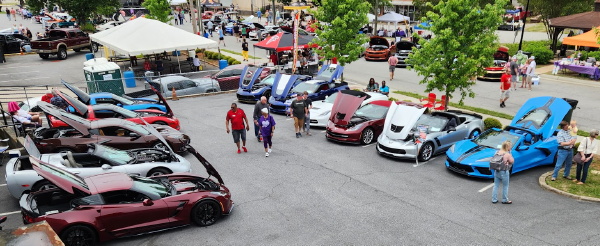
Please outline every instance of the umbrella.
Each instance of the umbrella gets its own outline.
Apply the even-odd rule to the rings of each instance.
[[[292,50],[294,45],[293,41],[295,36],[291,33],[284,32],[280,32],[273,36],[269,37],[262,41],[253,45],[258,48],[275,51],[278,52]],[[310,44],[314,38],[313,36],[299,35],[298,38],[298,49],[302,49],[318,47],[318,44]]]

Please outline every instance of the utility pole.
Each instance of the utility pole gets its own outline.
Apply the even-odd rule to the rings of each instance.
[[[276,16],[275,4],[275,0],[272,0],[272,7],[270,15],[272,19],[273,20],[272,25],[277,25],[274,23],[277,23]]]

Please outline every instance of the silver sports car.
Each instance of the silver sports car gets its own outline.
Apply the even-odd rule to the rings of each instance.
[[[426,161],[436,154],[440,153],[452,146],[455,142],[469,138],[473,138],[481,133],[484,127],[482,116],[455,110],[449,110],[445,112],[437,111],[430,114],[424,114],[426,108],[419,108],[403,105],[392,104],[387,115],[382,134],[379,136],[376,148],[380,154],[397,158],[405,158],[412,159],[417,158],[421,161]]]
[[[65,152],[49,154],[40,154],[34,143],[28,136],[25,141],[25,146],[29,154],[38,158],[43,161],[67,170],[80,176],[84,177],[111,172],[118,172],[142,176],[151,176],[182,172],[190,172],[190,162],[183,157],[168,150],[144,148],[143,149],[119,150],[98,144],[90,144],[88,153],[79,153]],[[51,183],[41,177],[33,170],[30,162],[28,156],[23,156],[18,158],[14,158],[9,161],[6,166],[6,184],[12,196],[18,198],[26,191],[30,190],[35,191],[43,190],[54,187]]]

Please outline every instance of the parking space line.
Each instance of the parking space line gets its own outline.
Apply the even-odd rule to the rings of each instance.
[[[327,130],[324,130],[320,132],[324,133],[327,132],[325,131]]]
[[[493,187],[494,186],[493,182],[492,184],[490,184],[484,187],[477,192],[481,192],[480,193],[485,191],[488,190],[488,189]]]
[[[368,147],[373,145],[375,143],[373,143],[366,145],[362,146],[363,148]]]
[[[4,67],[0,68],[0,70],[6,69],[7,70],[15,68],[31,67],[34,67],[34,65],[26,65],[22,66],[18,66],[8,67]]]
[[[8,185],[6,184],[0,184],[0,187]]]
[[[0,213],[0,216],[7,216],[8,215],[20,213],[22,211],[14,211],[12,212]]]
[[[5,83],[19,81],[23,81],[22,79],[20,80],[8,80],[0,81],[0,83]],[[32,81],[30,80],[42,79],[46,79],[51,77],[35,77],[34,78],[30,78],[26,79]]]
[[[38,71],[28,71],[26,72],[22,72],[10,73],[0,74],[0,76],[4,76],[9,75],[20,74],[31,73],[40,72]]]

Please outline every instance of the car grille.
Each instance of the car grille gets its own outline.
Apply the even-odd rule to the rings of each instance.
[[[286,106],[278,105],[271,105],[272,109],[277,110],[285,110],[286,108]]]
[[[402,149],[395,149],[384,146],[379,143],[378,144],[378,148],[382,150],[390,153],[401,154],[406,154],[406,151]]]
[[[329,130],[327,130],[327,134],[328,134],[333,137],[344,138],[348,138],[348,135],[341,134],[333,132]]]
[[[238,100],[245,101],[257,101],[257,100],[254,96],[250,95],[240,95],[238,94],[237,96]]]
[[[310,122],[311,123],[318,123],[318,120],[311,119]]]
[[[471,166],[466,165],[454,162],[449,158],[447,158],[447,162],[449,163],[449,169],[458,173],[465,174],[466,176],[469,172],[473,172],[473,170]]]
[[[475,167],[476,170],[480,173],[484,175],[491,175],[492,173],[490,169],[489,168],[479,167]]]

